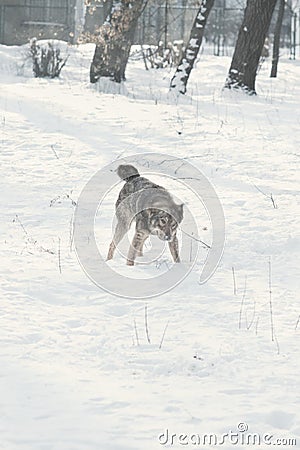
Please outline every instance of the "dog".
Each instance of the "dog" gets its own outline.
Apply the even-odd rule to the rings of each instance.
[[[132,222],[136,221],[136,227],[134,236],[128,252],[127,261],[127,265],[132,266],[134,265],[136,257],[143,255],[143,244],[150,235],[157,235],[160,240],[168,242],[170,252],[173,258],[174,262],[179,263],[180,259],[177,235],[176,236],[178,226],[183,219],[183,204],[176,204],[170,194],[164,187],[160,186],[141,176],[136,168],[131,165],[120,165],[117,170],[119,177],[126,182],[119,194],[116,204],[116,214],[117,222],[113,238],[109,248],[107,260],[112,260],[116,247],[130,228]]]

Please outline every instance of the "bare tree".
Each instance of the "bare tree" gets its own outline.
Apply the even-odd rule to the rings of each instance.
[[[125,79],[125,71],[130,51],[131,46],[133,42],[136,27],[138,19],[148,0],[114,0],[112,6],[110,13],[105,22],[100,28],[97,38],[96,47],[92,63],[90,69],[90,79],[91,83],[95,83],[102,77],[107,77],[114,81],[120,82]]]
[[[225,87],[230,88],[241,89],[250,94],[256,94],[255,87],[256,76],[260,58],[275,6],[277,0],[247,0],[247,4],[242,25],[240,29],[234,53],[226,82]]]
[[[191,72],[200,49],[204,33],[205,26],[210,12],[214,4],[214,0],[201,0],[201,4],[193,24],[190,35],[189,39],[188,44],[185,50],[170,84],[170,88],[176,89],[182,94],[186,94],[187,83]]]
[[[285,0],[278,0],[279,2],[279,8],[275,27],[274,36],[273,46],[272,65],[270,77],[277,77],[277,72],[279,57],[280,39],[283,20],[285,7]]]

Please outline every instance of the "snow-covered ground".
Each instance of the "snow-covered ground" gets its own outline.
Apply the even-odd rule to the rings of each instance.
[[[251,97],[221,90],[231,59],[202,55],[192,76],[187,95],[178,101],[168,93],[170,70],[145,71],[142,61],[130,61],[126,84],[113,88],[108,82],[99,89],[88,84],[88,73],[93,47],[86,46],[70,49],[70,57],[59,80],[33,79],[27,63],[23,68],[24,48],[0,46],[1,118],[1,281],[0,450],[152,450],[162,448],[209,448],[208,444],[195,440],[206,434],[216,434],[220,448],[244,448],[242,436],[253,433],[273,435],[262,443],[248,446],[253,449],[275,447],[296,448],[300,447],[299,380],[300,367],[299,279],[299,182],[300,106],[299,61],[280,60],[279,79],[270,79],[268,61],[263,65],[257,80],[258,97]],[[147,152],[166,153],[179,158],[186,158],[201,170],[213,185],[223,206],[226,223],[226,244],[223,257],[215,274],[206,284],[200,286],[198,268],[194,268],[184,282],[166,294],[146,301],[119,298],[104,292],[90,281],[80,267],[72,242],[72,223],[74,205],[83,187],[95,172],[118,158]],[[97,227],[98,244],[107,248],[111,230]],[[239,431],[238,442],[231,437],[221,446],[222,434]],[[201,239],[209,239],[209,225],[203,216]],[[145,276],[161,267],[143,266]],[[292,446],[276,439],[297,439],[297,444]],[[113,216],[113,202],[106,209],[107,217]],[[149,344],[145,324],[145,306],[148,317]],[[125,265],[120,257],[113,264]],[[237,285],[234,293],[233,268]]]

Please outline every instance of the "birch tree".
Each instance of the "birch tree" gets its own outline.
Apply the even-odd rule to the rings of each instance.
[[[280,39],[283,20],[285,7],[285,0],[278,0],[279,2],[279,8],[275,27],[274,36],[273,46],[272,65],[270,77],[277,77],[277,71],[279,59]]]
[[[242,25],[239,31],[238,37],[228,76],[225,85],[226,88],[242,89],[249,94],[256,94],[255,87],[256,76],[260,58],[276,2],[276,0],[247,0],[247,5],[244,13],[244,17]]]
[[[90,69],[90,79],[91,83],[95,83],[102,77],[107,77],[114,81],[119,83],[125,79],[125,71],[129,56],[131,46],[133,42],[136,27],[138,19],[148,0],[113,0],[111,11],[104,24],[100,27],[93,59]]]
[[[172,79],[170,84],[170,88],[175,89],[182,94],[185,94],[186,92],[188,80],[201,46],[204,33],[205,26],[210,12],[214,4],[214,0],[201,0],[201,3],[192,27],[188,43],[174,75]]]

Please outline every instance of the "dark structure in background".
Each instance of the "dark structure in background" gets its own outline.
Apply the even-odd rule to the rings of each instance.
[[[90,0],[88,5],[86,8],[85,18],[84,25],[84,31],[93,34],[104,22],[108,16],[110,12],[112,5],[112,0]]]
[[[72,42],[76,33],[76,24],[77,4],[77,0],[0,0],[0,44],[14,45],[23,44],[29,41],[33,37],[40,39],[59,39]]]

